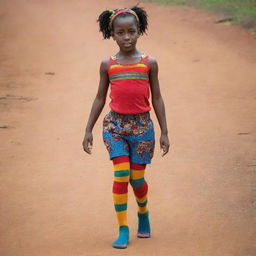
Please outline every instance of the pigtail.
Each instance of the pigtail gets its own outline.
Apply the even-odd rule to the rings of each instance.
[[[102,32],[104,40],[105,39],[109,39],[111,36],[111,28],[109,27],[110,21],[110,17],[113,13],[112,11],[108,10],[104,11],[100,14],[100,15],[97,21],[98,23],[99,21],[99,24],[100,30],[98,31]]]
[[[148,28],[148,23],[147,18],[148,16],[145,10],[144,9],[137,6],[134,7],[130,9],[133,10],[137,15],[139,19],[139,27],[140,33],[142,36],[145,32],[146,35],[146,31]]]

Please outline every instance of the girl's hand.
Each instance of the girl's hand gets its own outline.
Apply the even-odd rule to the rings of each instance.
[[[168,136],[164,134],[162,134],[160,138],[160,147],[162,150],[162,157],[166,154],[168,153],[170,145],[169,142]]]
[[[82,143],[84,151],[89,154],[93,153],[91,151],[93,143],[93,136],[91,132],[86,132],[85,136],[84,137],[83,143]]]

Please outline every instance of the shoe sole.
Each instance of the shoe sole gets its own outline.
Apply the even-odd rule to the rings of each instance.
[[[139,238],[150,238],[151,234],[150,236],[150,233],[144,233],[146,234],[140,233],[138,233],[137,236]]]
[[[122,245],[124,246],[120,245],[112,245],[113,248],[119,249],[123,249],[127,248],[128,245]]]

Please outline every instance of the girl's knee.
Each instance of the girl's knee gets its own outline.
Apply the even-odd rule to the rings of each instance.
[[[130,183],[133,188],[137,189],[144,186],[145,182],[145,179],[144,178],[136,179],[131,179],[130,177]]]

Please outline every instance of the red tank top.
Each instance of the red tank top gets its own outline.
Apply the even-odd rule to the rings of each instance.
[[[151,109],[149,101],[150,94],[149,71],[148,56],[142,55],[141,59],[139,62],[132,64],[119,64],[114,56],[110,57],[108,72],[110,83],[110,95],[111,101],[109,105],[111,109],[115,112],[125,114],[136,114],[140,113],[149,112]]]

